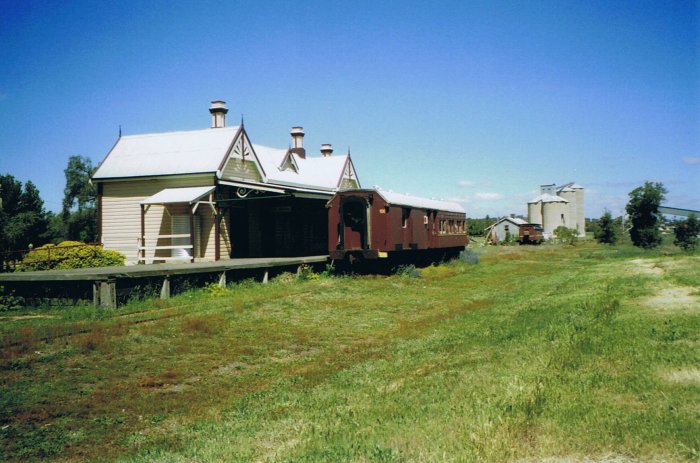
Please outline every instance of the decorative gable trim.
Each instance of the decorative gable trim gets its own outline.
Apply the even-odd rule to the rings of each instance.
[[[299,167],[294,157],[292,150],[288,150],[279,167],[277,168],[281,171],[291,170],[298,174],[299,170]]]
[[[267,182],[266,174],[259,160],[244,128],[241,127],[232,142],[223,161],[220,166],[217,174],[218,178],[231,177],[252,179],[258,181]]]
[[[340,189],[347,185],[355,184],[354,188],[362,188],[358,178],[355,170],[354,165],[350,156],[348,156],[337,184],[337,188]]]

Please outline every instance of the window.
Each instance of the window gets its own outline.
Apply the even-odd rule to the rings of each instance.
[[[407,228],[408,220],[410,215],[410,211],[412,211],[408,208],[402,208],[402,228]]]

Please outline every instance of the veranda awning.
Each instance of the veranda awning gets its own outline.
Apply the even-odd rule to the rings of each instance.
[[[145,205],[150,205],[157,204],[162,205],[166,204],[183,203],[193,204],[196,203],[215,189],[215,186],[207,186],[203,187],[167,188],[143,200],[140,204]]]

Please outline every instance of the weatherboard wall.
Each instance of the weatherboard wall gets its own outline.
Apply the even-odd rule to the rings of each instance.
[[[104,182],[102,190],[102,232],[101,241],[106,249],[119,251],[125,255],[127,263],[133,264],[138,262],[138,244],[141,234],[141,201],[166,188],[205,186],[214,185],[214,179],[169,177],[156,179],[113,182]],[[157,241],[155,236],[171,234],[170,216],[174,213],[188,213],[184,207],[178,212],[172,205],[168,211],[163,205],[151,205],[147,210],[144,221],[146,240],[145,246],[168,245],[163,240]],[[211,209],[203,203],[198,209],[202,231],[200,241],[213,244],[213,219],[211,219]],[[145,252],[147,258],[170,256],[168,250],[150,251]],[[203,249],[204,256],[214,258],[213,246],[207,246],[213,249]]]

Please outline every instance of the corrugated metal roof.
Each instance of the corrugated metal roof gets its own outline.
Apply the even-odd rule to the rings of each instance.
[[[226,155],[239,127],[230,127],[190,131],[121,136],[112,150],[99,167],[93,176],[94,179],[168,175],[215,172]]]
[[[281,165],[288,151],[253,144],[254,149],[267,175],[268,182],[271,183],[296,187],[333,190],[337,187],[347,160],[347,155],[338,156],[334,155],[326,157],[312,157],[302,158],[295,154],[292,154],[299,171],[290,170],[280,170]]]
[[[143,204],[162,204],[185,203],[193,203],[200,199],[214,190],[215,186],[206,186],[203,187],[166,188],[146,199],[140,202]]]
[[[382,196],[386,202],[392,205],[397,205],[413,207],[434,210],[441,210],[450,212],[465,213],[465,209],[459,204],[455,202],[440,200],[417,197],[406,194],[397,193],[380,189],[375,190]]]
[[[492,228],[504,221],[509,221],[514,224],[519,226],[528,224],[528,222],[518,217],[503,217],[485,229],[487,229],[487,230]]]
[[[227,154],[240,128],[235,126],[223,128],[124,136],[120,138],[92,177],[96,180],[106,179],[217,172],[219,167]],[[349,156],[337,156],[304,158],[291,154],[298,170],[280,170],[281,165],[287,154],[288,149],[279,149],[252,144],[263,169],[267,175],[267,183],[295,188],[306,188],[332,191],[336,189]]]
[[[568,201],[562,197],[550,195],[545,193],[538,196],[532,200],[527,203],[536,203],[541,202],[545,203],[556,202],[561,202],[568,203]]]

